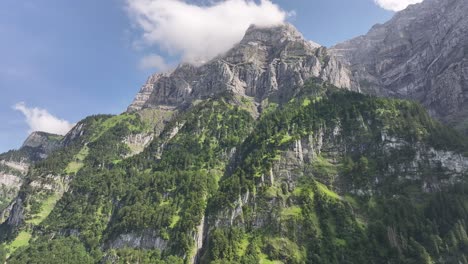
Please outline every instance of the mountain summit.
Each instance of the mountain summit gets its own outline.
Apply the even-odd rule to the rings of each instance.
[[[349,71],[344,67],[333,57],[328,55],[326,49],[313,42],[305,40],[301,34],[290,23],[275,27],[267,28],[251,26],[247,31],[243,39],[229,51],[200,66],[185,64],[180,65],[174,71],[151,76],[136,97],[133,103],[129,106],[128,111],[136,111],[141,109],[162,106],[176,107],[195,99],[207,98],[214,95],[229,91],[239,95],[251,97],[258,102],[270,98],[281,101],[292,95],[294,89],[301,86],[310,78],[316,77],[342,88],[352,88]]]
[[[411,99],[422,103],[429,111],[431,115],[468,133],[468,56],[468,0],[426,0],[420,4],[412,5],[405,10],[396,14],[391,20],[384,24],[374,26],[367,34],[337,45],[331,49],[331,53],[341,58],[349,67],[353,74],[353,79],[359,84],[362,92],[383,96]]]

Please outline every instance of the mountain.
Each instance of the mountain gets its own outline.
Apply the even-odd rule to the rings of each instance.
[[[14,197],[16,196],[30,166],[35,163],[46,158],[52,152],[60,146],[61,136],[40,132],[33,132],[26,140],[19,150],[12,150],[6,153],[0,155],[0,211],[4,211]],[[3,223],[5,213],[4,212],[0,215],[0,219]]]
[[[301,34],[290,24],[269,28],[250,27],[241,42],[225,54],[200,66],[195,66],[188,64],[182,64],[172,72],[154,75],[150,77],[128,109],[130,111],[136,111],[141,109],[165,106],[174,108],[197,99],[209,98],[227,92],[232,92],[239,95],[253,98],[256,103],[260,103],[266,99],[281,102],[287,101],[296,89],[304,84],[308,79],[316,77],[342,88],[352,88],[349,71],[338,62],[335,58],[328,55],[326,49],[310,41],[305,40]]]
[[[226,53],[202,65],[183,64],[171,72],[151,76],[126,112],[119,115],[98,115],[85,118],[58,142],[46,158],[32,163],[24,174],[21,187],[9,205],[0,224],[0,259],[14,263],[344,263],[467,263],[468,241],[468,141],[466,137],[436,120],[417,102],[370,95],[356,79],[356,73],[336,50],[330,50],[308,41],[290,24],[269,28],[249,27],[242,41]],[[48,149],[48,141],[33,135],[22,147]]]
[[[331,53],[341,58],[350,68],[353,73],[353,79],[360,84],[361,91],[381,96],[386,96],[416,100],[426,107],[432,116],[448,124],[455,126],[461,131],[468,133],[468,18],[468,2],[464,0],[426,0],[420,4],[410,6],[405,10],[396,14],[391,20],[384,24],[375,26],[365,35],[337,45],[330,50]]]

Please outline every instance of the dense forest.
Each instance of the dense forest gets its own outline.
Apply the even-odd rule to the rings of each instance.
[[[257,107],[250,98],[227,94],[195,102],[189,107],[170,113],[154,112],[150,119],[147,112],[92,116],[82,121],[62,140],[63,145],[46,159],[35,164],[28,172],[9,219],[0,226],[0,259],[9,263],[364,263],[468,263],[468,186],[466,180],[468,169],[468,142],[465,137],[433,120],[419,104],[402,100],[378,98],[338,89],[318,80],[312,80],[285,104],[275,103],[273,99]],[[135,150],[129,139],[135,135],[155,135],[141,152]]]

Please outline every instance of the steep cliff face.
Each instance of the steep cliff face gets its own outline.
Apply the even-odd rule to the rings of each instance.
[[[285,263],[411,263],[442,263],[466,259],[462,250],[455,246],[435,252],[428,245],[458,229],[464,234],[466,229],[458,225],[467,215],[460,199],[466,184],[468,169],[468,153],[461,153],[468,143],[458,135],[459,143],[450,142],[451,134],[429,118],[420,105],[403,101],[377,99],[350,93],[332,93],[314,99],[309,97],[299,99],[272,113],[263,116],[237,153],[236,169],[221,180],[217,196],[211,200],[208,212],[207,234],[200,263],[210,263],[214,260],[260,263],[267,260]],[[426,239],[417,238],[424,227],[433,226],[438,234]],[[453,198],[453,204],[445,204],[455,211],[443,213],[436,208]]]
[[[3,222],[8,214],[12,206],[8,206],[17,194],[30,166],[48,157],[48,155],[60,147],[62,138],[63,137],[42,132],[33,132],[24,142],[20,149],[16,150],[12,150],[6,153],[0,154],[0,211],[1,212],[0,222]]]
[[[363,92],[384,96],[388,96],[415,100],[423,104],[429,111],[432,116],[468,132],[466,120],[468,116],[468,15],[468,2],[464,0],[426,0],[420,4],[413,5],[398,13],[388,22],[382,25],[375,25],[368,34],[334,46],[330,51],[348,64],[352,70],[354,79],[358,82]]]
[[[232,92],[239,95],[253,97],[257,103],[268,98],[278,101],[284,101],[290,98],[298,87],[302,86],[305,81],[313,77],[318,77],[339,87],[348,89],[354,87],[351,81],[349,71],[332,56],[328,55],[326,49],[310,41],[305,40],[301,34],[290,24],[269,28],[260,28],[252,25],[247,31],[242,41],[225,54],[214,59],[207,63],[200,66],[185,64],[181,65],[172,72],[154,75],[150,77],[127,110],[134,111],[150,107],[176,107],[195,99],[201,99],[227,92]]]

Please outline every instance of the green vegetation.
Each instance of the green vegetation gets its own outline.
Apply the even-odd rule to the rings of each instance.
[[[80,242],[77,238],[71,237],[67,238],[61,238],[53,240],[49,240],[41,239],[33,243],[30,247],[19,250],[12,255],[8,261],[8,263],[16,264],[29,263],[40,263],[61,264],[65,263],[70,264],[81,264],[94,263],[92,259],[86,251],[85,247]]]
[[[80,137],[65,137],[66,145],[35,166],[25,178],[29,182],[49,183],[49,175],[68,183],[69,190],[60,198],[52,192],[26,184],[19,193],[25,204],[25,222],[15,229],[3,224],[0,228],[9,232],[0,251],[10,250],[10,263],[187,263],[196,253],[200,263],[405,263],[466,263],[468,244],[467,226],[468,210],[466,182],[461,181],[455,185],[445,184],[450,177],[465,180],[466,172],[453,176],[440,164],[430,162],[426,151],[431,148],[463,153],[468,149],[466,139],[429,118],[421,106],[412,102],[377,98],[340,90],[313,79],[286,104],[263,103],[261,117],[254,119],[253,100],[227,95],[215,99],[199,100],[185,111],[145,110],[137,114],[89,117],[78,124]],[[122,140],[130,135],[152,132],[158,135],[140,154],[135,154]],[[197,252],[194,241],[203,218],[208,228],[202,250]],[[141,244],[120,241],[121,236],[141,238]],[[439,189],[421,191],[427,184],[437,184]]]
[[[317,187],[319,191],[319,193],[322,193],[329,197],[334,198],[332,199],[337,199],[337,200],[341,199],[339,195],[338,194],[334,192],[329,189],[328,188],[328,187],[321,183],[317,182],[316,183]]]
[[[24,247],[28,245],[32,235],[31,234],[30,232],[25,231],[21,231],[13,241],[6,246],[6,250],[10,253],[14,253],[18,248]]]
[[[35,225],[39,225],[50,213],[53,209],[56,203],[60,198],[61,197],[57,194],[56,193],[49,195],[45,200],[44,199],[40,205],[40,209],[38,213],[37,214],[33,214],[31,219],[26,221],[28,223]]]

